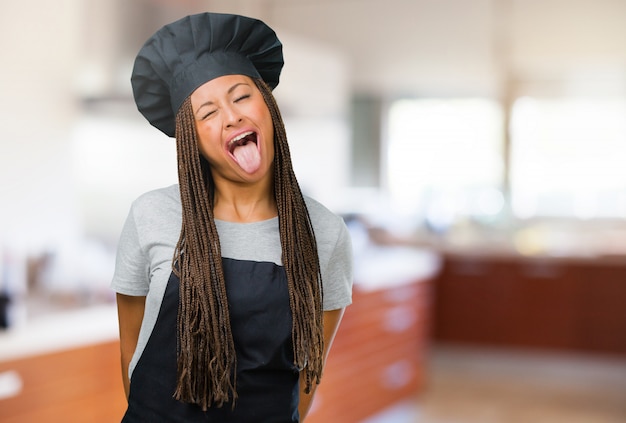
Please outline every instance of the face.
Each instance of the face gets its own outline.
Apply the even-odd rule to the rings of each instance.
[[[227,75],[212,80],[202,85],[191,94],[191,102],[195,120],[200,151],[210,164],[214,181],[225,180],[240,183],[253,183],[272,176],[270,171],[274,158],[274,148],[273,143],[274,135],[272,119],[268,108],[260,92],[251,78],[241,75]]]

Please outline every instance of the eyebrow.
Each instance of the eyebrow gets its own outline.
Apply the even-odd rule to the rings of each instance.
[[[227,94],[231,94],[237,87],[241,85],[245,85],[249,86],[249,84],[245,82],[237,82],[227,90]],[[194,114],[198,114],[198,113],[203,107],[212,105],[213,103],[214,102],[209,100],[198,107],[194,113]]]

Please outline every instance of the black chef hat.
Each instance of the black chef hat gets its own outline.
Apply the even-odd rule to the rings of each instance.
[[[137,55],[132,73],[131,80],[135,101],[139,110],[152,125],[171,137],[175,135],[175,116],[183,102],[193,91],[206,82],[224,75],[240,74],[262,79],[273,89],[278,85],[280,73],[283,65],[282,46],[274,31],[261,21],[247,17],[229,14],[203,13],[186,17],[165,26],[158,31],[146,42]]]

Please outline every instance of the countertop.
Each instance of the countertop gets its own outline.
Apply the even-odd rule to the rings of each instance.
[[[50,353],[119,339],[117,316],[117,312],[115,304],[93,306],[69,311],[58,312],[39,316],[16,326],[0,332],[0,361],[7,361],[24,358],[35,355]]]

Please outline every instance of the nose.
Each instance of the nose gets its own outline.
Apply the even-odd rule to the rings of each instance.
[[[229,128],[235,126],[240,123],[241,123],[242,119],[242,115],[236,107],[230,107],[224,109],[224,123],[226,128]]]

